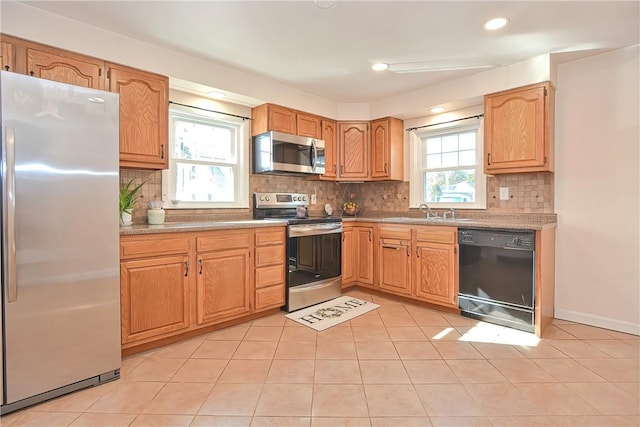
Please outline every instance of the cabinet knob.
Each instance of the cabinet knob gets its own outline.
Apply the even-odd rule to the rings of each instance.
[[[5,65],[4,68],[6,71],[10,71],[10,69],[9,65]]]
[[[35,73],[33,70],[28,73],[32,76],[36,75],[35,74]]]

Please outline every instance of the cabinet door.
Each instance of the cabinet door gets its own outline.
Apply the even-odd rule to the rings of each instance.
[[[485,123],[484,127],[485,151],[485,172],[490,173],[505,173],[549,170],[549,143],[548,138],[549,130],[547,118],[548,111],[545,105],[547,101],[547,85],[536,85],[491,95],[485,96]]]
[[[121,262],[121,324],[122,332],[121,339],[123,344],[161,335],[187,328],[189,324],[188,307],[188,256],[174,256]]]
[[[2,70],[7,71],[15,71],[15,50],[13,44],[7,41],[3,40],[0,43],[0,61]]]
[[[113,64],[109,64],[109,91],[120,93],[120,166],[125,168],[166,169],[168,165],[167,141],[168,137],[168,78],[158,75]]]
[[[453,307],[457,307],[457,291],[458,287],[457,282],[457,245],[422,242],[418,242],[416,247],[415,292],[417,298],[438,304]]]
[[[379,263],[380,268],[379,279],[379,287],[383,290],[393,293],[403,295],[411,295],[411,269],[410,246],[402,241],[387,240],[380,238]]]
[[[321,120],[319,117],[305,114],[299,112],[296,114],[297,120],[297,135],[320,139],[322,135]]]
[[[269,116],[268,123],[268,129],[271,130],[297,135],[297,119],[296,114],[294,111],[281,107],[273,105],[269,105],[268,112]]]
[[[337,122],[326,120],[322,120],[322,136],[321,136],[325,143],[325,173],[319,177],[324,180],[334,180],[337,176]]]
[[[389,169],[389,122],[386,118],[381,120],[373,121],[371,124],[371,147],[370,151],[371,157],[371,178],[388,178]]]
[[[403,121],[393,117],[376,120],[371,122],[371,144],[370,148],[371,166],[371,180],[402,180],[404,177],[404,138]]]
[[[364,284],[373,285],[374,264],[373,263],[373,229],[370,227],[357,227],[358,254],[357,262],[358,264],[357,273],[357,281]]]
[[[339,179],[344,180],[363,180],[369,177],[369,123],[365,122],[343,122],[339,124],[338,142],[339,152]]]
[[[104,88],[104,79],[102,75],[102,70],[104,67],[104,62],[100,60],[84,56],[61,50],[33,45],[26,46],[26,59],[27,73],[36,77],[79,86],[103,90]]]
[[[357,280],[357,260],[358,254],[355,228],[351,227],[343,227],[342,246],[342,284],[344,288]]]
[[[234,249],[202,254],[198,255],[197,294],[197,320],[198,324],[223,321],[249,313],[251,309],[250,304],[250,270],[249,249]]]

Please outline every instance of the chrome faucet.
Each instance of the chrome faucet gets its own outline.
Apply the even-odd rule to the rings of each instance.
[[[448,211],[450,212],[444,212],[443,215],[443,219],[447,219],[447,215],[449,214],[450,215],[449,218],[453,220],[455,220],[455,212],[454,208],[452,208]]]
[[[426,204],[425,205],[424,203],[419,205],[419,208],[421,211],[426,213],[426,219],[434,218],[438,218],[438,216],[437,212],[433,212],[431,208]]]

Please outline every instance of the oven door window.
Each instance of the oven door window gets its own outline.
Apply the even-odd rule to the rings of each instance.
[[[298,237],[290,237],[288,241],[288,274],[287,283],[289,287],[297,286],[337,277],[341,275],[341,233],[334,233],[321,235]]]

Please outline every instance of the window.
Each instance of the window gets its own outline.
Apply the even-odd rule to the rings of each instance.
[[[482,153],[481,122],[470,126],[460,126],[443,128],[418,132],[412,140],[412,148],[413,158],[411,174],[411,207],[416,207],[425,202],[431,207],[452,208],[471,208],[484,209],[486,205],[486,177],[483,172]]]
[[[249,207],[248,194],[248,145],[243,141],[248,141],[246,126],[240,121],[214,118],[170,110],[169,169],[163,173],[163,197],[167,208],[222,208]]]

